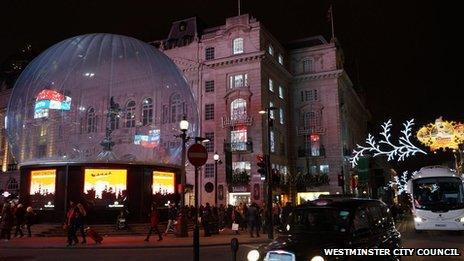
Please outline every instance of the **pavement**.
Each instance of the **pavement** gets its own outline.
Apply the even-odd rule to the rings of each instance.
[[[103,240],[102,244],[97,244],[89,238],[87,238],[87,244],[77,244],[67,248],[67,237],[33,237],[13,238],[5,243],[4,239],[0,241],[0,249],[65,249],[69,248],[86,249],[122,249],[153,248],[168,248],[189,247],[193,247],[193,239],[190,232],[190,236],[185,238],[180,238],[170,234],[164,236],[162,241],[157,241],[158,235],[152,235],[149,242],[144,242],[145,236],[135,236],[131,235],[125,236],[105,236]],[[237,238],[240,244],[258,244],[270,242],[267,238],[266,234],[261,235],[261,237],[257,237],[251,238],[249,234],[244,231],[237,236],[230,230],[226,229],[219,234],[208,237],[204,237],[200,233],[200,246],[228,246],[233,238]],[[78,234],[79,239],[81,239]]]

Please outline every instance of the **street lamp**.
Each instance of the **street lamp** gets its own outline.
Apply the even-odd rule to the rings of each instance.
[[[187,132],[189,126],[189,122],[187,120],[185,115],[184,115],[182,120],[181,120],[179,125],[180,127],[181,133],[178,137],[182,138],[181,165],[181,190],[180,207],[184,209],[185,203],[185,196],[186,176],[185,164],[186,162],[186,143],[190,138],[191,137],[187,137],[186,131]]]
[[[222,164],[222,162],[219,157],[219,156],[216,151],[213,157],[213,158],[215,162],[215,180],[214,178],[215,199],[214,198],[215,205],[217,208],[218,200],[218,188],[217,190],[218,182],[218,172],[217,170],[218,164]]]
[[[268,107],[258,112],[262,115],[267,114],[267,149],[267,153],[265,161],[267,165],[267,203],[268,229],[268,238],[273,240],[273,234],[274,226],[273,228],[272,207],[272,178],[270,157],[271,153],[271,132],[270,130],[273,125],[273,119],[271,119],[271,112],[279,109],[275,107]]]

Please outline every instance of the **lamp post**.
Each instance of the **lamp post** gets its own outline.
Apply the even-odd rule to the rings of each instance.
[[[273,125],[273,119],[271,119],[271,111],[279,109],[275,107],[268,107],[258,112],[263,115],[267,113],[267,144],[267,154],[265,160],[267,167],[267,201],[266,206],[267,204],[268,227],[268,238],[273,240],[273,230],[274,230],[272,214],[272,178],[270,157],[271,153],[271,132],[270,130]]]
[[[190,138],[191,137],[187,137],[186,131],[187,132],[189,126],[189,122],[187,121],[186,116],[184,116],[179,125],[180,125],[181,134],[178,136],[182,139],[181,164],[181,190],[180,207],[184,209],[185,203],[185,197],[186,177],[186,172],[185,168],[186,158],[186,143]]]
[[[219,156],[216,151],[213,157],[213,158],[215,162],[215,169],[214,176],[215,174],[214,182],[215,196],[214,203],[215,201],[215,205],[217,208],[218,200],[218,188],[217,190],[218,182],[218,174],[217,167],[218,169],[218,164],[222,164],[222,162],[219,157]]]

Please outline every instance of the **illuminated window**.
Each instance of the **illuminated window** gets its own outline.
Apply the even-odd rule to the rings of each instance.
[[[234,172],[239,172],[243,171],[250,172],[251,168],[251,163],[247,161],[241,161],[237,162],[232,162],[232,168]]]
[[[283,86],[279,86],[279,98],[284,99],[284,87]]]
[[[125,125],[126,128],[130,128],[135,127],[135,121],[136,123],[135,115],[136,105],[135,101],[128,101],[126,105]]]
[[[241,98],[239,98],[232,101],[231,106],[231,119],[233,120],[237,120],[244,119],[245,116],[246,118],[247,113],[247,109],[246,107],[247,105],[245,100]]]
[[[268,52],[270,55],[274,55],[274,49],[272,45],[269,45],[268,48]]]
[[[270,133],[270,151],[274,153],[275,151],[275,134],[273,130],[271,130]]]
[[[320,165],[319,168],[320,173],[328,174],[329,172],[329,165]]]
[[[247,78],[247,74],[240,74],[236,75],[230,76],[230,88],[235,88],[244,87],[248,86]]]
[[[270,117],[271,119],[275,119],[275,117],[274,110],[270,110]],[[269,104],[270,109],[271,108],[274,107],[274,103],[271,101]]]
[[[234,151],[246,151],[247,147],[247,131],[246,127],[240,127],[239,129],[233,130],[231,132],[231,150]]]
[[[171,121],[171,123],[181,122],[183,115],[185,115],[186,114],[184,101],[182,102],[180,94],[176,94],[178,93],[171,95],[170,103]]]
[[[215,57],[215,48],[213,47],[207,47],[205,50],[205,60],[213,60]]]
[[[278,57],[278,61],[282,66],[283,64],[283,58],[282,54],[279,54]]]
[[[151,98],[147,98],[143,100],[142,105],[142,122],[143,126],[145,126],[150,125],[153,121],[153,103]]]
[[[279,114],[280,124],[284,124],[285,122],[284,109],[282,108],[279,109]]]
[[[92,133],[97,131],[97,122],[95,110],[95,109],[91,107],[89,108],[88,108],[86,121],[87,123],[87,127],[86,129],[87,133]]]
[[[244,52],[243,43],[243,38],[235,38],[233,41],[233,54],[240,54]]]
[[[205,120],[214,120],[214,104],[205,104]]]
[[[269,79],[269,84],[268,82],[269,88],[269,90],[273,92],[274,90],[274,84],[272,79],[270,77]]]

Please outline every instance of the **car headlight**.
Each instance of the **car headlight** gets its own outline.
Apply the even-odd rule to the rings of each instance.
[[[320,256],[316,256],[312,257],[310,261],[324,261],[324,258]]]
[[[260,255],[260,254],[258,250],[252,250],[248,252],[247,256],[247,260],[250,261],[257,261],[259,259]]]

